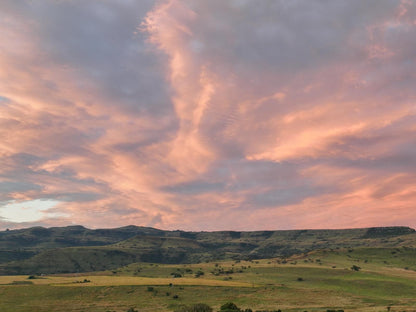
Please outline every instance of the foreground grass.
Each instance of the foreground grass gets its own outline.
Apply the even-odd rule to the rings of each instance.
[[[225,302],[232,301],[242,308],[250,308],[254,310],[311,311],[325,311],[329,309],[344,309],[344,311],[387,311],[387,306],[392,311],[416,311],[416,273],[413,269],[415,258],[414,250],[396,250],[388,249],[372,251],[368,249],[322,251],[293,257],[289,259],[273,259],[254,261],[204,263],[189,265],[179,265],[133,264],[114,271],[84,274],[45,276],[29,280],[27,276],[0,276],[0,311],[116,311],[121,312],[133,307],[142,312],[163,311],[172,311],[184,304],[206,303],[218,310],[219,306]],[[350,270],[352,264],[361,267],[359,271]],[[173,274],[181,274],[181,278],[172,278]]]

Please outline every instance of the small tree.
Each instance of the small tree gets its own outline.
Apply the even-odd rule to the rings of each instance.
[[[220,312],[241,312],[241,309],[237,307],[238,306],[231,302],[227,302],[229,303],[226,303],[220,307]]]

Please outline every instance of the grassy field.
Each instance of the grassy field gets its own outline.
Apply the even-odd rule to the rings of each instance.
[[[143,263],[134,263],[116,270],[82,274],[51,275],[32,278],[25,276],[0,276],[0,311],[111,311],[124,312],[133,307],[142,312],[161,311],[173,311],[183,304],[206,303],[213,307],[216,312],[224,302],[232,301],[242,308],[250,308],[255,310],[310,311],[325,311],[329,309],[342,309],[346,311],[389,311],[416,311],[416,250],[412,248],[357,248],[319,251],[295,256],[285,259],[280,258],[252,261],[228,261],[181,265],[167,265]],[[350,269],[355,265],[359,271]]]
[[[83,287],[106,286],[143,285],[159,285],[157,286],[174,284],[177,286],[206,286],[239,287],[252,287],[252,284],[244,282],[232,281],[226,281],[213,279],[179,278],[146,277],[124,276],[96,275],[84,275],[80,276],[50,276],[31,279],[27,276],[0,276],[0,285],[41,285]]]

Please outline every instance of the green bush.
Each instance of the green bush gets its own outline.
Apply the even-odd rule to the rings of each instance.
[[[181,278],[182,276],[182,274],[178,272],[171,272],[173,273],[169,274],[175,278]]]
[[[196,304],[188,306],[183,306],[177,310],[174,311],[176,312],[212,312],[213,310],[209,305],[201,303],[197,303],[199,304]]]
[[[238,306],[231,302],[230,302],[223,304],[220,308],[220,312],[241,312],[241,309],[237,307]]]

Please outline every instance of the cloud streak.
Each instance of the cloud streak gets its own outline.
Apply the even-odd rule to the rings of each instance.
[[[1,5],[0,34],[4,39],[0,44],[0,214],[0,227],[15,227],[33,224],[58,225],[73,223],[94,227],[107,227],[134,224],[184,230],[326,228],[392,225],[416,225],[416,216],[412,203],[416,200],[415,131],[416,118],[415,67],[416,4],[406,1],[329,2],[325,1],[265,1],[260,3],[248,1],[192,1],[167,0],[158,2],[148,1],[95,1],[85,4],[68,1],[46,1],[42,3],[5,1]],[[18,203],[32,203],[38,200],[57,202],[54,207],[42,212],[43,218],[22,224],[5,217],[1,210]]]

